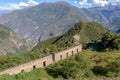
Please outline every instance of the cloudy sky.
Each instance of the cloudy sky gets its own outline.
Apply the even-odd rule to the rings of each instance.
[[[99,6],[100,8],[100,6],[113,5],[119,5],[120,4],[120,0],[0,0],[0,10],[3,9],[3,10],[7,10],[10,9],[8,10],[20,9],[31,6],[34,6],[39,4],[43,2],[50,2],[61,1],[65,1],[70,3],[78,7],[83,8],[83,7],[86,8]]]

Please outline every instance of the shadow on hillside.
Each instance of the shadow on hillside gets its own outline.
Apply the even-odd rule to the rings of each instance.
[[[88,50],[99,51],[97,52],[102,51],[106,48],[103,47],[103,43],[101,42],[94,42],[92,43],[88,43],[84,48],[84,49]]]

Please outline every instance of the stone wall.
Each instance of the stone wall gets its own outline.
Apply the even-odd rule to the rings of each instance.
[[[42,68],[47,66],[55,62],[61,61],[62,60],[68,57],[76,54],[82,50],[82,45],[77,45],[79,46],[75,46],[67,49],[63,51],[57,53],[51,54],[42,58],[37,59],[27,63],[25,63],[21,65],[16,66],[11,68],[9,68],[5,70],[0,72],[0,74],[5,74],[5,73],[13,75],[11,74],[17,74],[21,72],[21,71],[25,71],[28,72],[36,68],[40,68],[41,67]]]

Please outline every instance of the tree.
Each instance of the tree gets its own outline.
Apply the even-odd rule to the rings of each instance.
[[[50,51],[48,52],[53,53],[58,51],[58,50],[56,46],[54,45],[49,45],[47,46]]]

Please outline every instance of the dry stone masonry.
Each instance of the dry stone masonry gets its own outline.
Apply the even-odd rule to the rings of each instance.
[[[63,51],[57,53],[51,54],[42,58],[37,59],[27,63],[13,67],[5,70],[1,72],[0,73],[1,74],[8,74],[12,75],[13,74],[17,74],[21,72],[21,71],[25,71],[28,72],[36,68],[41,68],[39,67],[43,68],[51,64],[62,60],[70,56],[77,54],[79,51],[80,53],[82,49],[82,45],[77,45],[79,46],[75,46],[67,49]]]

